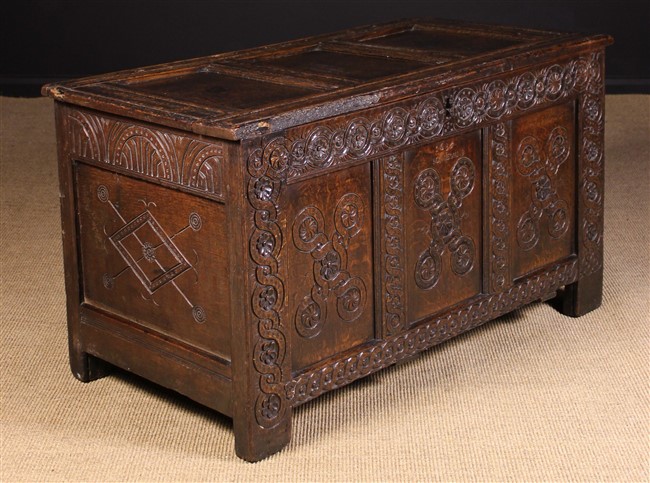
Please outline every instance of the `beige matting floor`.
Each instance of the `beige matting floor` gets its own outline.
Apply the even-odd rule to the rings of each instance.
[[[649,332],[650,312],[650,96],[608,96],[607,105],[606,262],[604,304],[600,310],[579,319],[566,318],[544,303],[527,307],[428,352],[414,361],[384,371],[352,386],[325,396],[295,411],[293,441],[284,451],[256,465],[235,458],[230,420],[134,376],[121,372],[88,385],[76,381],[68,370],[52,105],[49,100],[0,99],[1,113],[1,339],[0,478],[5,481],[85,480],[90,481],[154,480],[275,481],[296,480],[397,481],[501,481],[505,480],[646,481],[650,478]]]

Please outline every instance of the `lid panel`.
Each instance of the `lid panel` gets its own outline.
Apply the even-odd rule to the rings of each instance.
[[[338,78],[361,81],[367,81],[411,72],[425,68],[429,64],[410,60],[356,54],[323,50],[312,50],[286,56],[256,59],[251,61],[251,64],[268,66]]]
[[[446,31],[422,29],[416,28],[389,34],[384,36],[362,40],[363,43],[402,49],[412,49],[453,54],[463,57],[511,47],[525,43],[521,40],[500,36],[482,35],[475,33],[471,35]]]
[[[203,107],[213,107],[221,112],[234,111],[263,107],[283,101],[299,98],[319,91],[300,86],[280,84],[215,72],[207,71],[199,71],[170,77],[162,77],[151,80],[129,82],[128,89],[164,99],[181,101],[187,104],[193,104]]]

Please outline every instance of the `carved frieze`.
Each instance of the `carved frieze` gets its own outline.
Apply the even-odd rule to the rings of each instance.
[[[591,54],[570,61],[459,88],[447,89],[390,107],[369,110],[361,116],[345,116],[327,123],[322,122],[291,130],[288,135],[276,137],[264,149],[262,155],[275,173],[289,180],[309,175],[343,164],[351,164],[368,157],[393,152],[403,146],[421,144],[436,138],[504,119],[541,105],[548,104],[585,92],[588,85],[599,85],[593,76],[599,76],[599,54]],[[585,104],[584,110],[598,110],[597,103],[592,99]]]
[[[71,110],[67,118],[67,123],[70,133],[68,138],[70,154],[77,158],[107,164],[114,168],[139,177],[176,185],[207,197],[220,200],[224,200],[222,172],[225,155],[225,145],[217,141],[206,142],[159,128],[154,129],[147,126],[114,119],[79,110]]]

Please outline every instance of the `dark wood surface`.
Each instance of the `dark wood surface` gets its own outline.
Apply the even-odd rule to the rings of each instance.
[[[237,454],[254,462],[280,450],[290,440],[292,407],[406,358],[523,305],[559,296],[561,311],[575,317],[599,307],[602,295],[604,48],[609,38],[440,22],[402,21],[272,46],[46,87],[44,91],[56,99],[71,364],[75,376],[85,382],[105,375],[114,363],[233,417]]]

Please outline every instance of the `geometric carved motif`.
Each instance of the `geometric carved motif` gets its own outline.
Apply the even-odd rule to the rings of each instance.
[[[460,228],[462,216],[461,212],[462,202],[473,190],[475,183],[475,168],[473,162],[468,158],[463,156],[458,159],[451,170],[450,181],[451,189],[446,201],[442,196],[440,176],[434,168],[428,168],[421,171],[415,181],[414,194],[415,201],[419,208],[430,211],[431,223],[430,230],[432,237],[430,245],[420,256],[415,267],[415,281],[419,288],[425,290],[433,288],[438,282],[442,268],[442,257],[446,247],[451,255],[451,267],[454,273],[461,276],[466,274],[474,267],[475,251],[475,243],[469,236],[463,235]]]
[[[559,126],[554,128],[548,136],[544,147],[537,137],[529,136],[523,138],[519,145],[515,162],[518,172],[523,176],[528,178],[532,185],[531,204],[528,210],[522,214],[517,225],[517,242],[523,250],[529,250],[536,246],[540,237],[539,221],[545,214],[548,219],[548,231],[550,236],[557,239],[566,234],[569,226],[569,215],[567,202],[559,198],[554,182],[560,167],[569,157],[571,150],[568,133],[565,128]]]
[[[99,185],[97,189],[97,196],[102,203],[108,203],[123,224],[119,229],[109,236],[110,242],[126,263],[126,267],[114,275],[106,273],[101,278],[106,289],[112,289],[118,277],[130,269],[138,279],[146,290],[148,295],[140,295],[146,300],[151,300],[155,305],[159,305],[154,298],[154,293],[165,285],[170,284],[175,288],[190,307],[192,316],[197,323],[204,323],[206,319],[205,310],[199,305],[193,305],[174,280],[190,269],[196,271],[172,240],[190,228],[194,231],[200,231],[203,222],[197,212],[192,212],[189,216],[188,224],[171,236],[167,234],[148,208],[156,205],[152,202],[141,201],[147,209],[128,222],[122,217],[117,208],[110,200],[108,188],[104,185]]]
[[[311,254],[314,260],[313,269],[314,285],[298,306],[295,316],[295,326],[298,334],[305,338],[312,338],[320,333],[327,318],[328,304],[331,294],[336,295],[336,309],[340,318],[348,323],[355,320],[362,314],[366,299],[366,286],[361,278],[351,276],[347,270],[348,264],[348,248],[351,240],[361,231],[364,215],[364,207],[361,197],[355,193],[349,193],[341,197],[337,204],[334,215],[335,230],[329,238],[324,232],[324,217],[320,209],[314,206],[309,206],[300,211],[294,220],[292,233],[294,245],[302,252]]]

